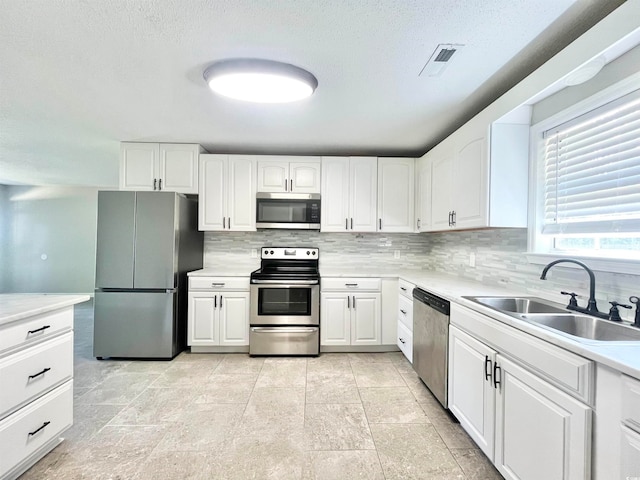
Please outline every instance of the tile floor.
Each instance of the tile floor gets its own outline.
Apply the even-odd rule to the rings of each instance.
[[[457,423],[453,422],[414,373],[411,366],[400,353],[362,354],[323,354],[317,358],[253,358],[240,354],[182,354],[172,361],[96,361],[92,356],[92,306],[88,303],[76,307],[75,388],[74,424],[63,443],[19,478],[23,480],[44,479],[76,480],[271,479],[285,480],[338,479],[390,480],[395,479],[502,479]]]

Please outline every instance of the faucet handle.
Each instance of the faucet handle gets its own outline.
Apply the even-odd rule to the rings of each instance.
[[[615,321],[620,321],[622,320],[619,313],[618,307],[622,307],[625,308],[630,309],[633,307],[631,305],[621,304],[615,301],[610,301],[612,302],[609,302],[612,306],[609,313],[610,315],[610,320]]]
[[[577,295],[575,292],[571,292],[561,291],[560,293],[563,295],[570,295],[571,297],[570,301],[569,302],[569,306],[573,307],[577,307],[577,301],[576,299]]]

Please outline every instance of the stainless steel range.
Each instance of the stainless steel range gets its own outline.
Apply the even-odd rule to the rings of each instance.
[[[261,268],[252,273],[250,279],[251,300],[250,319],[250,355],[318,355],[320,338],[319,328],[320,292],[320,277],[318,267],[319,250],[315,248],[264,247],[261,251]]]

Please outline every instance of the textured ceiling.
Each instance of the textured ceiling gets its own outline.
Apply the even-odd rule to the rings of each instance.
[[[564,0],[51,0],[0,0],[0,183],[55,184],[117,186],[119,141],[199,142],[212,152],[255,153],[419,155],[596,21],[622,1]],[[311,71],[320,83],[311,99],[287,105],[254,105],[216,97],[207,88],[201,75],[206,64],[228,57],[260,57],[291,63]],[[417,76],[439,42],[465,44],[441,77]]]

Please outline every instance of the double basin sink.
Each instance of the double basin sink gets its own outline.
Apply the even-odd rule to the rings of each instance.
[[[507,297],[469,296],[465,298],[474,302],[519,319],[563,333],[574,337],[578,340],[594,342],[640,342],[640,329],[621,323],[586,315],[576,314],[553,303],[536,297]]]

